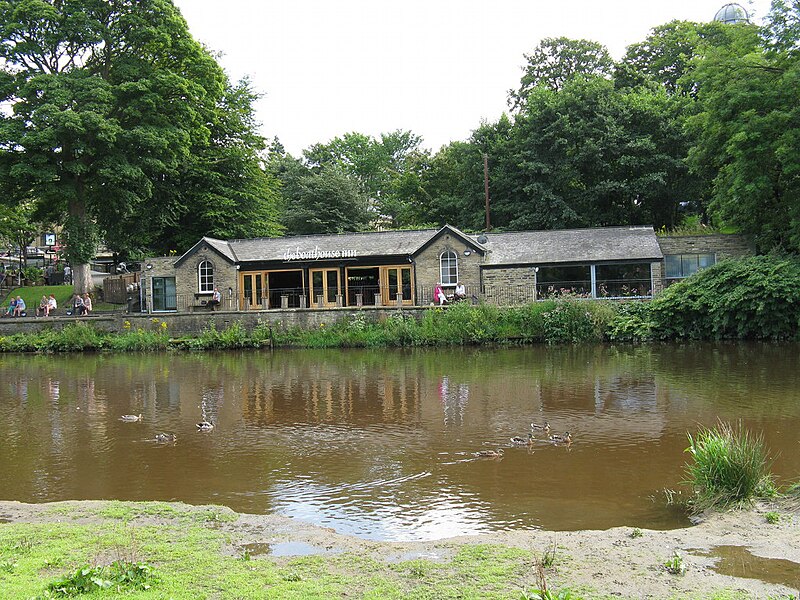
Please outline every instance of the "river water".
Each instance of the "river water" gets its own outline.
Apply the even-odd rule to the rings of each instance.
[[[0,356],[0,499],[39,502],[73,499],[160,500],[223,504],[241,512],[278,513],[375,540],[430,540],[456,535],[528,528],[563,530],[624,526],[665,529],[687,525],[686,515],[666,502],[667,496],[688,493],[683,481],[688,433],[723,419],[762,433],[775,459],[773,471],[783,483],[800,477],[800,345],[736,344],[514,348],[510,349],[270,351],[182,354],[40,356]],[[555,433],[572,432],[571,446],[549,444],[541,431],[531,446],[511,447],[510,436],[527,436],[531,422],[549,421]],[[475,451],[504,448],[501,459],[475,457]],[[204,415],[216,426],[209,432],[196,430]],[[157,443],[157,433],[176,434],[175,443]],[[122,414],[142,414],[142,422],[121,422]]]

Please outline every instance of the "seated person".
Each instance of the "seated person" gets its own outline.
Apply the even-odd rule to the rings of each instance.
[[[457,301],[462,300],[466,298],[466,293],[465,286],[461,282],[457,282],[454,292],[454,300]]]
[[[7,312],[2,316],[14,316],[16,304],[16,298],[12,296],[10,298],[9,305],[7,309]]]
[[[39,304],[36,309],[36,315],[37,317],[41,315],[48,316],[49,308],[48,299],[46,295],[43,295],[41,299]]]
[[[83,301],[83,314],[88,314],[92,311],[93,307],[91,298],[88,292],[84,294],[82,299]]]
[[[447,303],[447,298],[445,293],[442,288],[440,283],[437,283],[434,292],[434,301],[441,306]]]
[[[84,313],[84,306],[82,297],[78,294],[75,294],[72,301],[73,315],[79,316]]]
[[[14,316],[24,316],[26,309],[26,305],[23,299],[18,295],[16,299],[16,302],[14,310]]]
[[[47,311],[48,317],[50,313],[58,308],[57,302],[53,294],[50,294],[48,301],[48,313]]]
[[[215,310],[215,307],[220,305],[221,301],[221,294],[216,286],[213,292],[212,299],[208,301],[207,305],[211,310]]]

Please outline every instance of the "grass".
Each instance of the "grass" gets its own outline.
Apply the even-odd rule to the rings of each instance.
[[[695,491],[694,509],[699,511],[747,504],[760,497],[767,497],[776,494],[776,489],[769,471],[772,462],[761,435],[755,435],[743,429],[741,423],[734,427],[721,421],[715,428],[701,429],[696,436],[689,435],[689,446],[686,451],[692,455],[692,461],[685,466],[689,483]]]
[[[517,599],[523,591],[516,582],[524,575],[532,559],[528,551],[491,545],[462,546],[448,561],[432,561],[418,559],[394,563],[356,554],[332,554],[324,556],[243,558],[229,550],[231,534],[220,531],[215,523],[185,515],[160,526],[122,524],[116,517],[134,512],[164,514],[163,506],[133,503],[115,503],[100,512],[112,516],[111,520],[97,518],[94,523],[59,522],[48,524],[17,523],[0,526],[0,598],[37,598],[71,596],[88,593],[94,598],[116,597],[193,599],[198,598],[335,598],[347,596],[366,598],[460,598]],[[189,510],[187,515],[195,515],[199,511]]]
[[[3,315],[8,307],[8,303],[12,295],[15,297],[19,295],[25,302],[26,306],[26,311],[29,316],[35,315],[36,308],[38,307],[42,296],[53,294],[59,306],[59,310],[68,305],[73,294],[73,285],[59,285],[57,286],[28,286],[10,289],[6,294],[3,301]]]

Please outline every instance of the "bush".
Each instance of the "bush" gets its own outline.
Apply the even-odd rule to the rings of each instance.
[[[714,429],[701,429],[696,436],[688,435],[690,445],[686,451],[691,453],[693,461],[685,466],[689,481],[696,494],[695,509],[701,511],[710,508],[720,508],[747,503],[758,497],[774,495],[775,489],[769,469],[772,461],[766,448],[761,435],[754,435],[743,429],[740,423],[735,429],[729,424],[720,422]]]
[[[651,314],[654,335],[663,339],[681,338],[710,339],[732,338],[739,339],[796,339],[800,328],[800,263],[799,259],[771,256],[759,256],[742,259],[723,261],[671,286],[652,301]]]

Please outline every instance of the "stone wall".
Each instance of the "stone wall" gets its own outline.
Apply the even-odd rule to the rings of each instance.
[[[248,332],[260,324],[267,323],[277,327],[318,328],[322,325],[330,326],[342,319],[352,319],[357,315],[372,322],[382,321],[393,315],[402,314],[420,317],[428,307],[413,307],[405,306],[401,309],[389,307],[368,307],[359,308],[337,308],[321,310],[308,309],[228,311],[185,313],[114,313],[80,317],[63,316],[46,318],[0,318],[0,335],[5,336],[17,333],[31,333],[47,329],[59,330],[73,323],[84,323],[103,331],[120,333],[133,330],[160,330],[165,322],[167,332],[174,336],[198,334],[212,325],[221,331],[238,322]]]
[[[536,275],[535,268],[531,266],[522,266],[520,267],[488,268],[483,269],[483,299],[487,302],[499,305],[514,305],[532,302],[536,299],[535,293]]]
[[[146,306],[152,307],[152,277],[175,277],[176,285],[176,299],[178,311],[188,311],[190,307],[200,305],[201,301],[211,299],[211,293],[199,295],[199,285],[198,266],[204,260],[209,260],[214,268],[214,285],[219,288],[222,295],[223,308],[230,309],[236,308],[238,293],[238,272],[233,265],[208,248],[201,246],[196,253],[191,255],[179,267],[174,267],[179,257],[164,257],[149,259],[145,262],[153,267],[142,272],[141,284],[145,291],[147,302]],[[227,293],[229,289],[233,290],[231,294]]]
[[[663,255],[686,254],[716,254],[717,259],[751,256],[756,252],[752,243],[746,236],[737,234],[711,234],[707,235],[667,236],[656,236]]]
[[[464,284],[468,297],[473,295],[480,296],[480,266],[483,262],[483,257],[470,246],[466,245],[460,238],[445,233],[417,255],[414,262],[415,266],[418,305],[429,305],[432,301],[433,289],[440,280],[440,257],[442,253],[448,250],[454,251],[458,257],[457,264],[459,281]],[[445,287],[445,292],[452,293],[454,286]],[[469,255],[464,254],[469,249]]]

